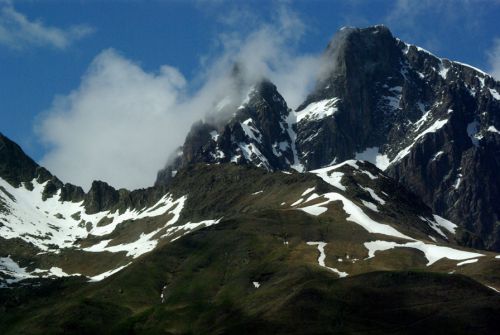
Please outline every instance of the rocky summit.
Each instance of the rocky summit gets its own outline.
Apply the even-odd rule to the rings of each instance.
[[[159,173],[158,184],[166,182],[178,167],[194,162],[237,162],[255,165],[271,171],[289,169],[308,171],[324,167],[350,159],[359,159],[369,161],[414,192],[437,213],[465,228],[468,232],[460,237],[462,245],[500,251],[500,229],[498,224],[500,215],[500,180],[496,172],[500,167],[500,83],[486,73],[465,64],[439,58],[425,50],[395,38],[386,26],[376,26],[363,29],[345,27],[337,33],[324,52],[325,70],[318,79],[316,87],[295,111],[289,110],[276,88],[266,80],[250,89],[248,96],[234,112],[234,116],[224,125],[217,128],[209,122],[195,124],[177,158]]]
[[[495,334],[500,310],[500,234],[497,222],[500,209],[497,172],[500,158],[500,83],[487,74],[467,65],[437,57],[423,49],[396,39],[385,25],[366,28],[342,28],[325,49],[321,73],[314,88],[297,110],[291,110],[276,86],[265,77],[251,83],[242,82],[237,64],[233,70],[234,91],[219,100],[205,119],[194,124],[183,145],[171,156],[152,187],[136,190],[116,189],[102,181],[94,181],[89,191],[61,181],[26,155],[19,146],[0,133],[0,334],[422,334]]]

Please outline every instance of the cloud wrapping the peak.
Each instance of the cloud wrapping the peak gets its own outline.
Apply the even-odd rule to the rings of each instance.
[[[93,28],[86,25],[75,25],[65,29],[49,26],[39,20],[31,21],[23,14],[19,12],[15,9],[10,1],[0,1],[0,43],[12,49],[24,49],[28,47],[44,47],[48,46],[58,49],[65,49],[75,41],[80,39],[94,32]]]
[[[222,53],[217,54],[208,68],[207,75],[213,77],[232,67],[234,63],[238,63],[243,69],[245,80],[249,82],[255,82],[263,78],[270,79],[277,87],[291,108],[296,108],[303,100],[315,82],[321,68],[322,57],[317,54],[301,54],[297,52],[297,46],[307,29],[303,22],[297,14],[286,7],[281,6],[276,11],[272,19],[273,24],[263,21],[257,28],[245,34],[229,33],[220,34],[219,41],[223,49]]]
[[[51,107],[39,118],[37,129],[39,136],[49,149],[41,163],[63,180],[80,185],[87,189],[94,179],[104,180],[114,186],[132,189],[153,185],[158,170],[162,168],[170,155],[182,144],[192,124],[210,113],[211,117],[219,101],[229,97],[238,105],[245,92],[240,92],[231,73],[236,63],[242,69],[239,80],[243,83],[243,90],[264,77],[274,82],[291,107],[295,107],[302,102],[314,82],[320,68],[321,56],[297,54],[296,46],[305,29],[303,23],[294,13],[282,8],[278,10],[273,24],[263,22],[253,30],[245,33],[226,31],[217,36],[216,43],[220,48],[206,57],[198,76],[187,82],[183,75],[173,67],[163,65],[156,73],[146,72],[137,64],[111,49],[101,52],[94,60],[83,77],[78,88],[66,95],[55,98]]]

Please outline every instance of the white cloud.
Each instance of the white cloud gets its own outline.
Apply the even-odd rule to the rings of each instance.
[[[55,99],[50,109],[40,117],[37,130],[40,137],[50,148],[41,163],[61,179],[88,188],[93,179],[104,180],[116,187],[124,187],[130,189],[152,185],[159,169],[163,167],[168,157],[183,141],[192,124],[212,111],[216,103],[226,96],[237,97],[246,92],[239,92],[230,74],[234,64],[238,63],[242,70],[242,82],[247,86],[264,77],[272,80],[292,107],[302,102],[313,83],[320,68],[320,57],[316,55],[299,55],[296,50],[298,40],[306,28],[295,14],[281,8],[276,15],[275,24],[262,24],[254,31],[244,35],[226,32],[218,37],[219,51],[206,58],[203,71],[188,84],[181,73],[172,67],[164,66],[156,73],[145,72],[140,66],[112,50],[106,50],[97,56],[83,77],[78,88],[69,94]],[[186,93],[193,91],[192,87],[200,87],[193,93]]]
[[[92,33],[94,29],[85,25],[77,25],[64,29],[48,26],[39,20],[31,21],[24,15],[16,10],[10,1],[0,1],[0,43],[12,49],[23,49],[30,46],[43,47],[48,46],[60,49],[65,49],[76,40],[80,39]]]
[[[68,95],[57,97],[49,111],[43,115],[37,130],[45,143],[51,146],[51,150],[43,159],[41,163],[62,179],[76,183],[88,188],[92,180],[99,179],[120,187],[135,188],[152,184],[157,170],[164,162],[167,155],[172,148],[171,142],[184,134],[191,120],[187,120],[181,115],[175,115],[180,93],[185,84],[183,76],[173,68],[166,66],[161,67],[158,73],[146,73],[136,64],[126,59],[112,50],[106,50],[97,56],[82,79],[80,86]]]
[[[500,38],[495,38],[494,41],[492,50],[488,53],[488,59],[490,67],[489,72],[495,79],[500,81]]]
[[[295,108],[302,102],[314,83],[320,69],[321,57],[317,54],[298,54],[297,49],[298,43],[305,33],[307,29],[298,16],[286,7],[280,7],[272,19],[273,24],[263,23],[255,30],[243,36],[233,33],[222,34],[219,38],[224,50],[222,56],[218,55],[209,69],[215,76],[225,69],[230,68],[235,61],[239,63],[246,69],[245,78],[248,82],[253,82],[263,77],[270,79],[277,87],[279,91],[285,98],[291,108]]]

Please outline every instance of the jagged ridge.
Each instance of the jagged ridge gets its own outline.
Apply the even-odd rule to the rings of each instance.
[[[259,137],[262,130],[252,124],[245,129],[244,121],[255,118],[255,114],[249,116],[244,106],[258,110],[259,106],[246,102],[236,110],[224,129],[226,136],[210,140],[209,132],[218,130],[206,122],[194,127],[179,152],[179,158],[159,174],[158,184],[168,184],[168,178],[177,167],[197,162],[217,163],[226,162],[250,163],[271,170],[286,170],[290,168],[312,170],[354,158],[369,160],[398,180],[421,197],[432,209],[474,233],[463,236],[462,244],[500,251],[500,230],[496,223],[500,215],[500,180],[496,173],[499,167],[500,123],[500,83],[481,71],[464,64],[439,58],[424,50],[393,37],[386,26],[364,28],[343,28],[334,38],[325,51],[324,58],[328,65],[313,91],[295,111],[268,109],[283,117],[278,122],[267,113],[262,113],[276,130],[282,129],[283,142],[267,137]],[[283,147],[292,149],[284,153],[274,151],[275,143],[284,143]],[[239,160],[237,148],[257,149],[241,151],[250,153]],[[262,95],[257,89],[253,102],[258,102]],[[219,140],[224,147],[216,145]]]

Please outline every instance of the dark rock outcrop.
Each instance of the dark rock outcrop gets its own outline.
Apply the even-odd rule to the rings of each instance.
[[[32,159],[28,157],[18,145],[0,133],[0,177],[15,186],[19,186],[21,182],[27,182],[32,180],[36,177],[39,166]]]
[[[332,40],[325,53],[325,59],[329,66],[329,72],[319,79],[315,89],[297,111],[299,116],[326,101],[335,101],[335,112],[323,118],[303,117],[297,123],[297,149],[302,162],[308,170],[353,158],[369,159],[422,198],[437,213],[459,224],[479,237],[464,236],[463,243],[469,246],[500,250],[500,231],[498,223],[500,216],[500,179],[497,173],[500,163],[500,84],[490,76],[467,65],[439,58],[424,50],[394,38],[385,26],[377,26],[364,29],[345,28]]]
[[[51,174],[48,170],[40,166],[24,153],[20,146],[15,143],[0,133],[0,177],[15,187],[19,187],[23,182],[28,188],[32,187],[31,182],[35,180],[40,183],[46,183],[43,193],[43,200],[53,196],[60,190],[60,201],[79,201],[83,200],[84,192],[82,188],[68,183],[65,184],[56,177]]]
[[[289,168],[295,161],[293,142],[291,138],[293,134],[288,121],[290,111],[284,99],[278,92],[275,85],[266,80],[262,81],[250,88],[245,99],[228,119],[223,122],[215,118],[195,123],[187,136],[184,144],[173,156],[165,168],[158,173],[156,185],[167,185],[178,169],[193,163],[209,163],[213,164],[233,162],[240,164],[252,164],[264,168],[269,171]]]
[[[106,183],[101,181],[94,181],[89,191],[86,195],[84,201],[84,205],[88,214],[96,213],[108,208],[114,207],[118,203],[119,199],[119,192],[112,187]]]

